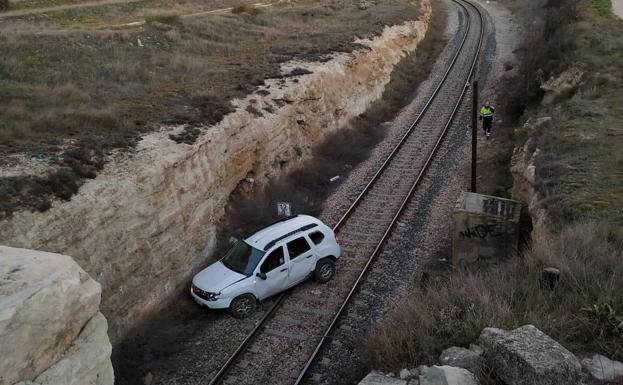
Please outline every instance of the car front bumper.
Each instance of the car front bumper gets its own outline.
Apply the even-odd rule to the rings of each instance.
[[[208,301],[201,298],[194,293],[192,289],[190,291],[191,295],[195,301],[196,302],[201,306],[205,306],[212,309],[224,309],[229,307],[231,300],[229,299],[224,298],[220,298],[214,301]]]

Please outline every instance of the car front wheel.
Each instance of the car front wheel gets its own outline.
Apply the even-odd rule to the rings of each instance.
[[[326,258],[321,260],[317,263],[314,273],[314,276],[316,281],[321,283],[325,283],[332,279],[335,274],[335,263],[330,259]]]
[[[254,296],[250,294],[243,294],[233,299],[230,305],[229,309],[230,313],[233,317],[241,319],[250,316],[255,310],[257,302]]]

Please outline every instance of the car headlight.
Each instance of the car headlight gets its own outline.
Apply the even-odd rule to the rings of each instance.
[[[192,284],[191,289],[192,292],[199,297],[205,300],[210,301],[216,301],[219,297],[220,293],[217,293],[205,291],[197,287],[196,285]]]

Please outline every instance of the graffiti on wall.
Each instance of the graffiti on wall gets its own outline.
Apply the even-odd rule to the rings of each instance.
[[[496,238],[507,234],[507,232],[503,225],[499,224],[479,224],[471,227],[467,227],[463,230],[459,232],[459,236],[463,239],[475,239]]]

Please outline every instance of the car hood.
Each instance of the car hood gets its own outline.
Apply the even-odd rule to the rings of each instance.
[[[219,261],[209,266],[197,274],[193,279],[192,283],[199,288],[205,291],[217,293],[229,286],[247,277],[246,275],[241,274],[229,269],[220,261]]]

